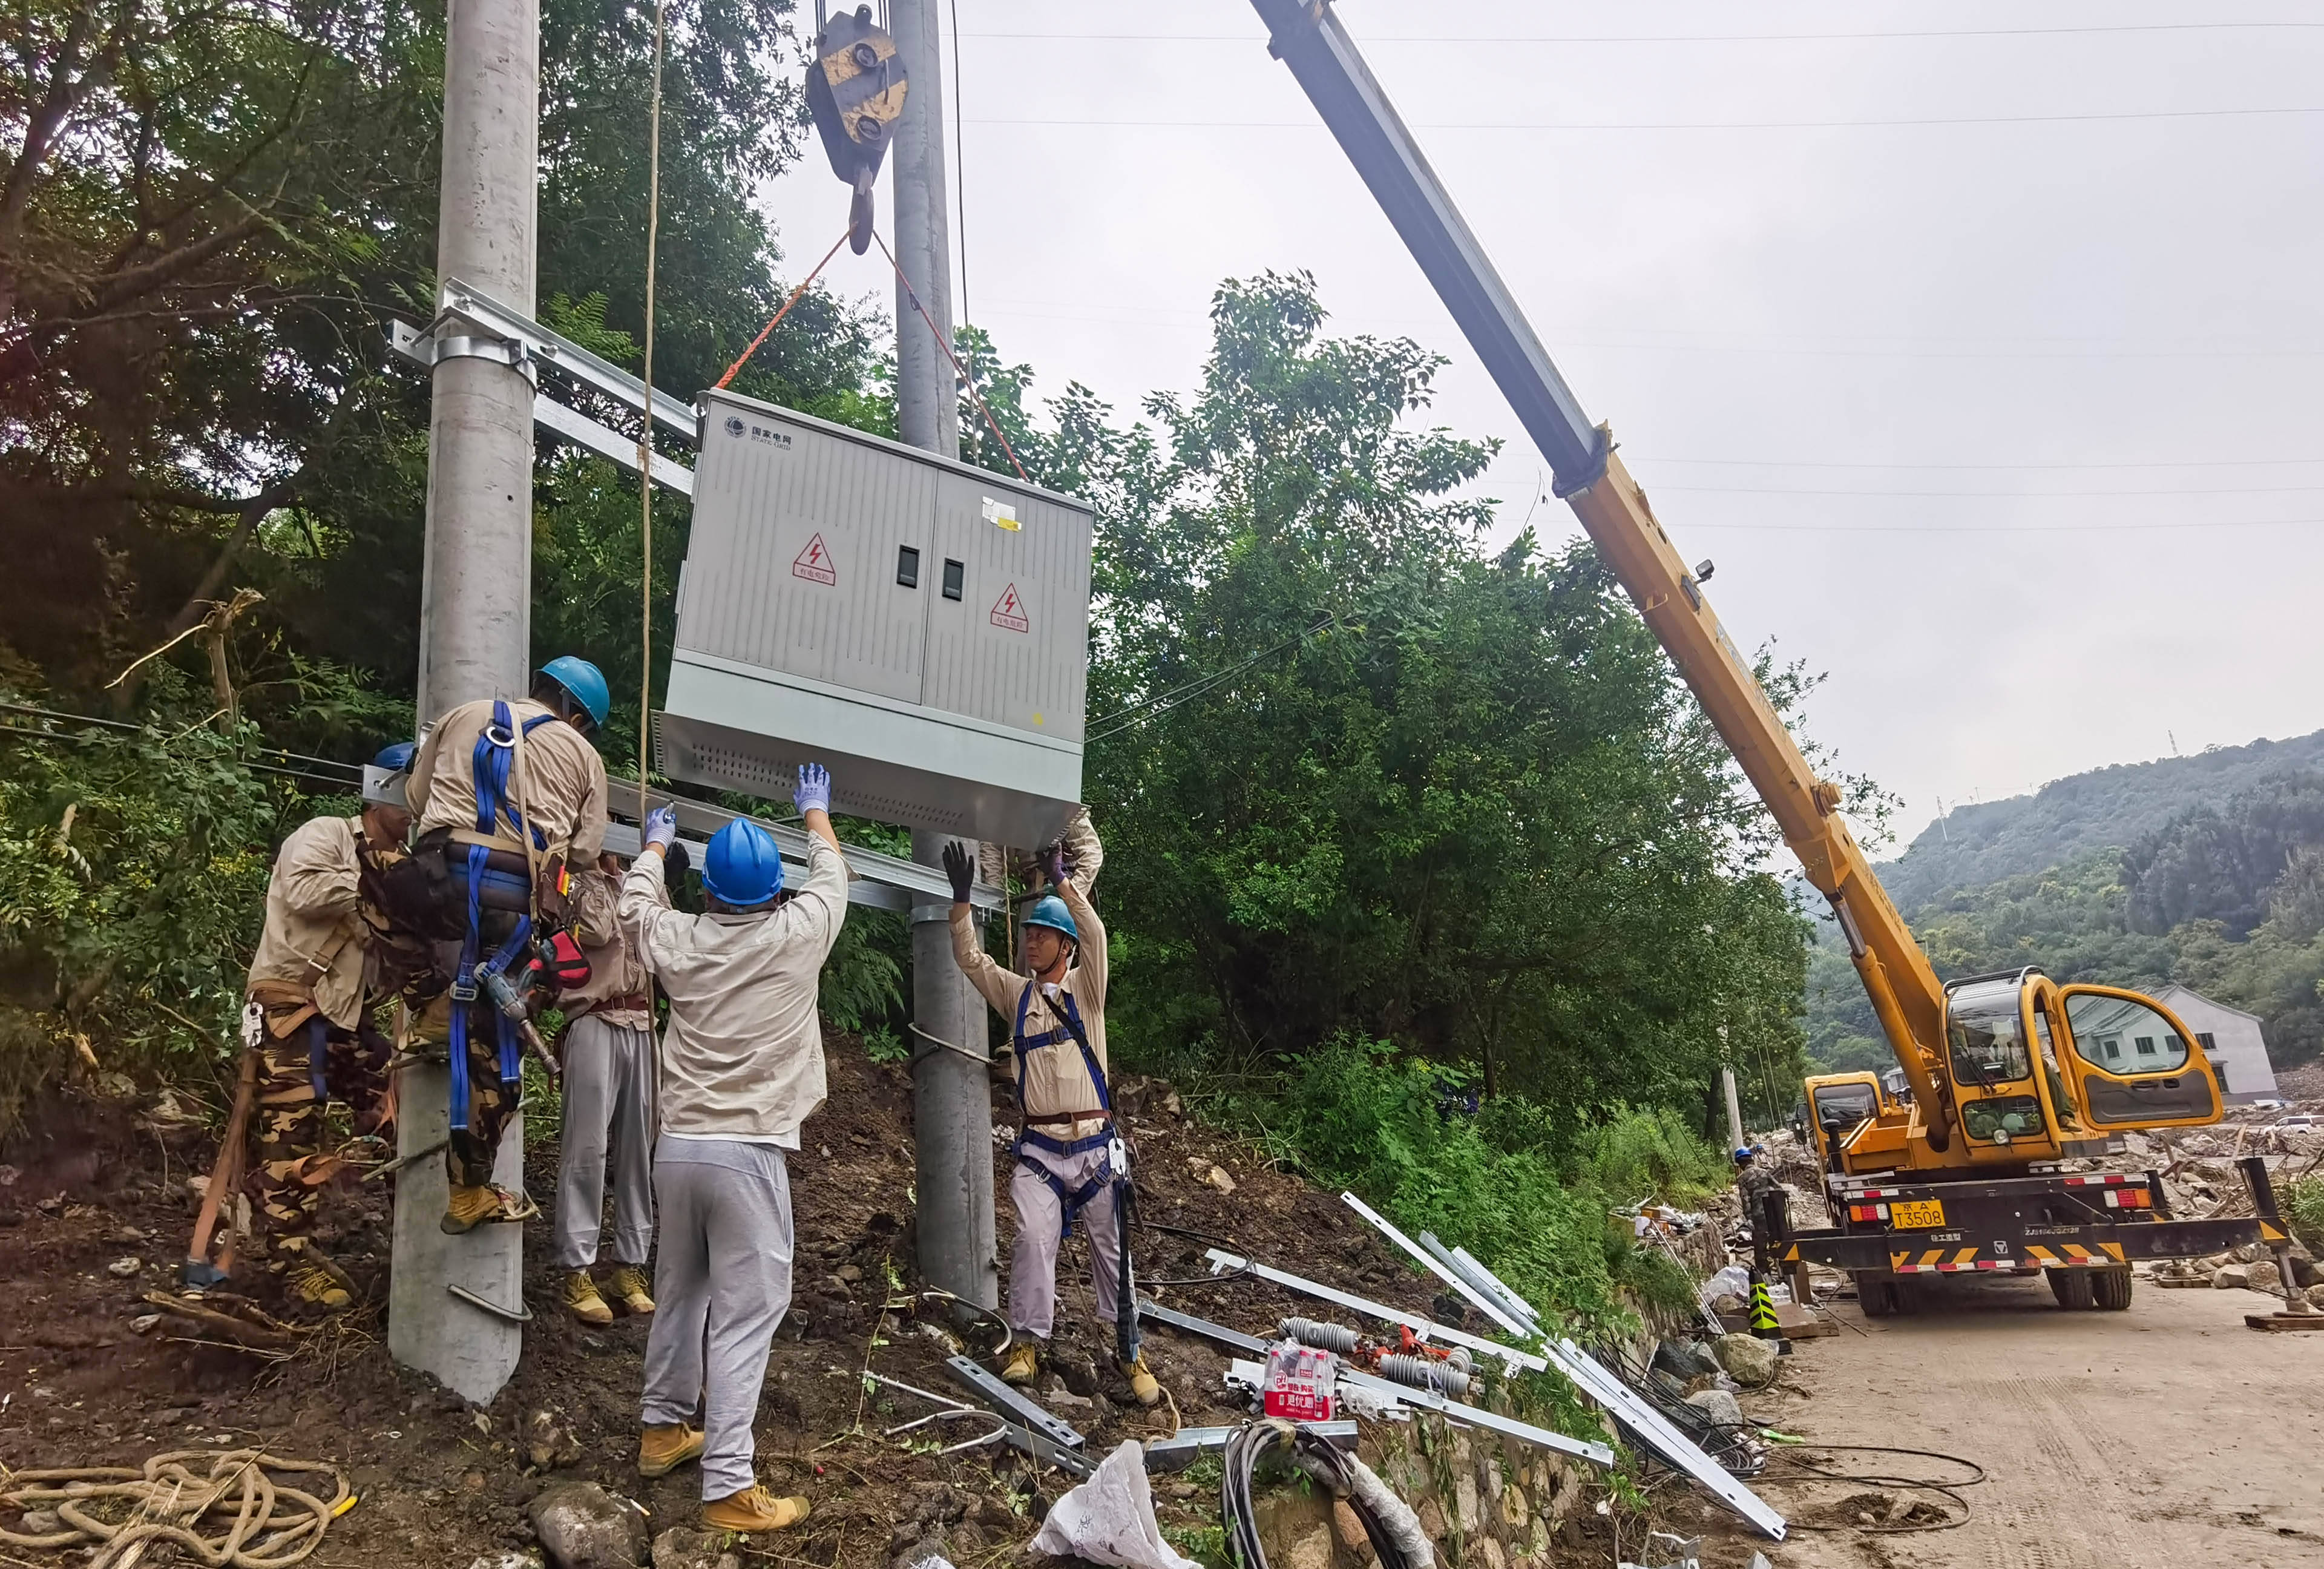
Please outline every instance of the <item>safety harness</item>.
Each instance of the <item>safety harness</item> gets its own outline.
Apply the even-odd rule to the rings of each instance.
[[[468,1057],[470,1005],[494,984],[524,953],[532,928],[530,879],[489,867],[490,845],[466,844],[466,903],[462,949],[449,993],[453,1003],[449,1022],[449,1126],[456,1131],[467,1130],[471,1094]],[[508,798],[512,764],[518,737],[554,720],[552,714],[534,716],[517,727],[506,700],[494,699],[492,720],[476,740],[471,761],[477,804],[475,832],[498,838],[503,817],[521,835],[530,833],[535,850],[546,851],[547,838],[539,826],[526,825],[518,803]],[[482,912],[487,888],[526,909],[510,936],[488,959],[480,964]],[[513,1084],[521,1077],[522,1042],[516,1020],[496,997],[493,1010],[501,1083]]]
[[[1120,1144],[1112,1123],[1107,1078],[1091,1045],[1072,993],[1059,987],[1055,1011],[1062,1024],[1038,1035],[1027,1034],[1027,1014],[1038,983],[1028,980],[1017,1006],[1012,1040],[1018,1066],[1017,1083],[1019,1107],[1024,1106],[1030,1052],[1071,1039],[1078,1046],[1099,1103],[1094,1112],[1105,1120],[1098,1131],[1075,1140],[1058,1140],[1037,1131],[1028,1114],[1011,1151],[1021,1165],[1038,1176],[1057,1195],[1064,1213],[1060,1241],[1070,1237],[1077,1213],[1101,1192],[1127,1183],[1126,1157],[1115,1151],[1091,1179],[1077,1188],[1069,1188],[1055,1172],[1025,1154],[1028,1145],[1066,1158],[1093,1149]],[[1070,1123],[1092,1113],[1065,1113],[1061,1119]]]

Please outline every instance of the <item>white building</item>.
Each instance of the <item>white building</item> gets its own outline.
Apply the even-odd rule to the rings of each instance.
[[[2190,1028],[2218,1075],[2227,1102],[2238,1103],[2275,1094],[2277,1086],[2258,1016],[2216,1001],[2176,983],[2155,995]]]

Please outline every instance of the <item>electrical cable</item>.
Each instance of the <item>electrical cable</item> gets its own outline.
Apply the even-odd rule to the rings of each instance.
[[[1107,716],[1085,736],[1084,745],[1110,736],[1142,718],[1159,716],[1240,672],[1300,644],[1339,621],[1337,612],[1326,614],[1292,638],[1252,656],[1226,669],[1165,691],[1139,705]]]
[[[1314,1428],[1277,1418],[1262,1418],[1246,1424],[1229,1437],[1222,1455],[1221,1505],[1230,1556],[1244,1569],[1268,1569],[1251,1494],[1257,1470],[1273,1454],[1285,1451],[1302,1472],[1349,1503],[1362,1524],[1380,1569],[1411,1569],[1413,1559],[1405,1543],[1422,1541],[1416,1519],[1374,1474]],[[1392,1522],[1387,1516],[1398,1509],[1406,1518]]]
[[[1802,1440],[1797,1446],[1805,1451],[1894,1454],[1930,1459],[1962,1468],[1972,1474],[1965,1479],[1939,1481],[1929,1479],[1836,1471],[1809,1463],[1788,1448],[1778,1448],[1770,1454],[1770,1468],[1757,1479],[1761,1486],[1778,1482],[1833,1483],[1932,1492],[1957,1505],[1961,1513],[1940,1521],[1912,1523],[1822,1523],[1794,1518],[1794,1527],[1824,1531],[1853,1531],[1872,1534],[1908,1534],[1959,1528],[1973,1518],[1973,1507],[1959,1491],[1990,1480],[1988,1472],[1976,1462],[1946,1453],[1895,1446],[1830,1444]]]

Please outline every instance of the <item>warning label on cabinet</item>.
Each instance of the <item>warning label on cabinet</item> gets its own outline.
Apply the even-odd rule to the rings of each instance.
[[[1029,625],[1023,603],[1012,582],[989,613],[991,624],[1019,633],[1028,633]]]
[[[826,586],[835,586],[836,575],[822,535],[817,531],[794,562],[793,576]]]

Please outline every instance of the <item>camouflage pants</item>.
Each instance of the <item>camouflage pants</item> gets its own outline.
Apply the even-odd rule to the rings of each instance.
[[[390,1042],[365,1020],[352,1033],[317,1019],[297,1026],[287,1038],[268,1035],[261,1049],[260,1082],[248,1137],[251,1154],[243,1185],[263,1230],[277,1240],[310,1235],[320,1204],[321,1186],[334,1168],[325,1147],[327,1103],[336,1099],[353,1110],[358,1132],[374,1131],[384,1108]],[[310,1030],[321,1024],[324,1051],[321,1095],[317,1094]]]
[[[467,1005],[470,1010],[467,1050],[469,1096],[466,1129],[452,1131],[446,1153],[448,1179],[456,1186],[480,1186],[491,1184],[500,1139],[521,1094],[521,1082],[503,1084],[501,1080],[496,1013],[488,1002],[481,999]]]

